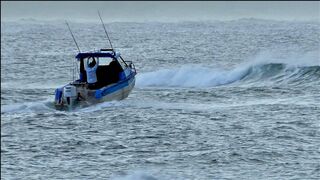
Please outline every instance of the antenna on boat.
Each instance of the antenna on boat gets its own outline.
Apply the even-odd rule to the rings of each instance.
[[[99,11],[98,10],[98,14],[100,18],[102,24],[105,32],[110,44],[110,45],[113,50],[113,47],[110,39],[106,29],[104,23],[102,19]]]
[[[65,21],[66,25],[67,25],[69,30],[76,45],[79,52],[80,53],[81,52],[79,47],[72,32],[70,27],[67,21]]]

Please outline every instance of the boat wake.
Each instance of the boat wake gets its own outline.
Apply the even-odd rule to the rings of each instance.
[[[159,70],[153,72],[141,73],[137,77],[137,87],[141,88],[146,87],[212,87],[222,85],[226,85],[234,83],[248,84],[247,83],[258,85],[258,84],[275,83],[279,84],[284,83],[319,83],[320,75],[320,63],[319,57],[314,56],[311,60],[302,59],[289,61],[290,60],[268,60],[270,59],[262,60],[260,58],[250,63],[240,65],[232,70],[218,69],[213,69],[208,67],[204,67],[200,65],[195,65],[191,64],[176,68]]]
[[[54,106],[54,101],[53,103],[52,98],[51,96],[46,100],[31,102],[27,102],[4,105],[1,106],[1,114],[19,114],[28,113],[26,114],[33,113],[54,113],[59,112],[59,113],[63,112],[72,113],[87,113],[94,112],[98,111],[107,107],[116,107],[126,105],[120,101],[116,101],[104,102],[85,106],[77,107],[73,109],[57,110]]]
[[[52,100],[42,100],[44,101],[29,102],[19,103],[6,105],[2,105],[1,108],[1,113],[39,113],[52,112],[56,111],[53,104]]]

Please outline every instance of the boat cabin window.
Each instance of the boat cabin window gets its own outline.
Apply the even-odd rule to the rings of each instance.
[[[97,57],[98,60],[99,58],[99,66],[104,66],[109,65],[112,60],[112,58],[106,57],[99,57],[101,58]]]

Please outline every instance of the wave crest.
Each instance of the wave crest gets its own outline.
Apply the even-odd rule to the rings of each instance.
[[[320,65],[308,66],[294,66],[282,63],[268,63],[266,64],[262,64],[245,66],[241,66],[231,70],[212,69],[212,68],[190,65],[186,65],[178,68],[164,69],[153,72],[143,73],[137,76],[137,87],[214,87],[214,86],[230,84],[235,82],[239,82],[243,83],[248,82],[256,82],[256,83],[269,81],[270,82],[278,83],[285,82],[283,83],[302,82],[310,82],[319,81],[320,77]]]

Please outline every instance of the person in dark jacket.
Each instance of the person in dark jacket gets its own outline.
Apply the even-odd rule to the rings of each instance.
[[[110,78],[112,83],[118,82],[119,80],[119,73],[123,71],[122,67],[121,66],[118,61],[114,58],[113,59],[109,64],[109,66],[111,73],[111,77],[108,78]]]

